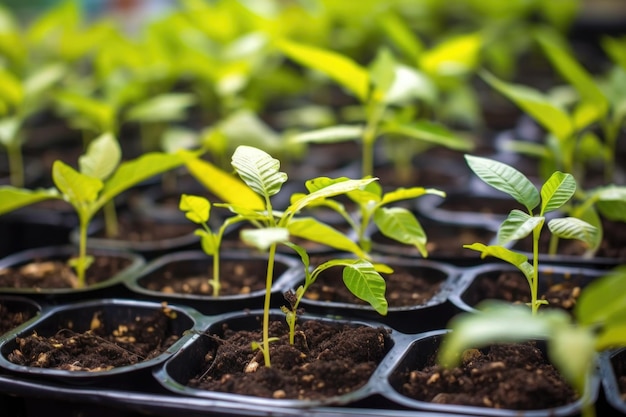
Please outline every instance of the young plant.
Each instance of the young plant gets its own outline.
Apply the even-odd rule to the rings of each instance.
[[[263,312],[263,339],[259,346],[263,353],[266,366],[271,366],[269,351],[269,315],[274,263],[277,245],[288,241],[293,236],[325,244],[340,250],[347,250],[357,255],[358,259],[368,257],[356,243],[340,232],[312,218],[296,218],[295,216],[310,204],[314,204],[319,200],[346,193],[361,188],[376,180],[374,179],[349,180],[334,182],[321,178],[327,185],[294,201],[283,211],[275,211],[272,206],[271,197],[277,194],[287,179],[287,175],[280,171],[280,162],[262,150],[247,146],[238,146],[232,157],[232,164],[240,178],[264,200],[262,208],[230,204],[222,204],[257,227],[241,231],[241,237],[244,242],[269,253],[266,275],[266,291]],[[368,295],[371,288],[380,287],[381,276],[374,277],[368,273],[357,277],[358,284],[354,286],[358,291],[357,295],[369,301],[370,295],[381,296],[377,290]]]
[[[423,257],[427,257],[428,253],[426,248],[427,236],[416,216],[409,210],[403,207],[384,207],[396,202],[416,198],[428,194],[437,195],[445,199],[445,192],[435,189],[427,189],[422,187],[400,188],[384,193],[381,185],[377,182],[371,182],[360,189],[349,192],[345,194],[358,208],[354,211],[350,211],[340,202],[331,198],[321,199],[310,207],[327,207],[339,213],[356,234],[356,241],[364,252],[370,252],[371,244],[367,231],[372,223],[387,237],[401,243],[415,246]],[[320,183],[319,179],[308,181],[304,184],[309,192],[313,192],[329,183],[345,181],[345,177]],[[293,194],[292,201],[302,198],[303,194]]]
[[[87,255],[87,233],[90,222],[99,210],[116,196],[133,186],[151,177],[181,165],[184,160],[176,154],[148,153],[136,159],[119,163],[121,153],[116,139],[111,134],[105,134],[93,141],[84,155],[79,158],[79,171],[59,160],[53,162],[52,177],[56,189],[45,189],[32,190],[10,186],[0,187],[0,215],[8,212],[46,199],[58,199],[66,201],[74,208],[79,220],[79,245],[78,256],[69,261],[77,273],[77,287],[85,287],[85,273],[93,259]]]
[[[624,319],[626,315],[626,267],[621,266],[586,286],[582,291],[573,311],[573,318],[565,311],[557,309],[544,311],[537,315],[530,314],[528,309],[506,303],[491,301],[479,305],[480,314],[464,313],[452,319],[448,326],[452,330],[444,338],[438,354],[439,363],[447,367],[453,367],[459,364],[464,351],[471,348],[478,348],[495,343],[512,343],[535,339],[541,339],[547,341],[547,352],[551,361],[580,395],[586,395],[583,399],[583,417],[593,417],[595,413],[592,400],[589,396],[589,384],[596,365],[598,352],[626,345],[626,325]]]
[[[514,265],[523,273],[529,284],[531,296],[530,308],[533,314],[537,312],[540,305],[548,302],[538,299],[539,239],[548,213],[558,210],[573,196],[576,190],[576,183],[572,175],[556,171],[541,187],[540,192],[531,181],[520,172],[508,165],[491,159],[466,155],[466,161],[473,172],[483,181],[494,188],[507,194],[525,207],[526,212],[514,208],[500,226],[497,235],[497,245],[487,245],[480,243],[474,243],[463,247],[481,252],[481,257],[493,256]],[[597,229],[588,223],[573,217],[553,218],[548,221],[548,228],[551,233],[561,238],[578,239],[591,245],[596,239]],[[532,264],[528,263],[527,256],[504,247],[508,243],[525,237],[532,234]]]

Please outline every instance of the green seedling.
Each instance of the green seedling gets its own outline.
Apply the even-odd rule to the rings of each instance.
[[[522,272],[529,284],[531,296],[530,308],[534,315],[538,310],[539,306],[548,302],[538,299],[539,239],[548,213],[556,211],[569,201],[576,191],[576,183],[572,175],[557,171],[544,183],[539,191],[531,181],[520,172],[508,165],[491,159],[466,155],[466,161],[474,173],[483,181],[494,188],[507,194],[523,206],[526,210],[513,209],[499,227],[497,235],[497,245],[487,245],[480,243],[474,243],[463,247],[481,252],[481,257],[492,256],[512,264]],[[549,231],[560,238],[580,240],[590,245],[597,240],[597,229],[588,223],[573,217],[553,218],[547,222]],[[532,265],[528,261],[528,257],[503,246],[513,241],[524,238],[532,233]]]
[[[438,359],[441,364],[447,367],[459,366],[463,351],[482,347],[494,343],[512,343],[535,339],[547,340],[547,352],[551,361],[583,398],[583,417],[593,417],[595,413],[592,400],[589,395],[589,384],[597,362],[597,353],[626,345],[626,268],[622,265],[586,286],[582,291],[573,311],[573,318],[563,310],[556,309],[544,311],[537,315],[530,314],[528,309],[506,303],[491,301],[479,305],[480,314],[465,313],[453,318],[447,327],[452,331],[445,336],[440,349]]]
[[[437,195],[445,199],[445,192],[435,189],[427,189],[422,187],[400,188],[384,193],[381,185],[377,182],[372,182],[360,189],[348,192],[346,196],[356,205],[356,210],[349,210],[339,201],[331,198],[321,199],[314,205],[308,207],[327,207],[340,214],[345,221],[356,234],[356,240],[363,251],[368,253],[371,249],[371,243],[367,231],[369,227],[373,224],[387,237],[401,243],[415,246],[423,257],[427,257],[428,253],[426,248],[427,236],[416,216],[409,209],[402,207],[385,207],[393,203],[416,198],[428,194]],[[332,179],[317,179],[308,181],[304,184],[309,192],[314,192],[321,187],[347,180],[346,178]],[[292,201],[302,198],[303,194],[293,194]]]
[[[93,259],[87,255],[87,233],[90,222],[102,207],[122,192],[151,177],[177,167],[183,163],[183,159],[176,154],[148,153],[136,159],[119,163],[121,153],[116,139],[111,134],[106,134],[94,140],[85,153],[79,160],[79,171],[59,160],[53,163],[52,178],[57,189],[44,189],[32,190],[10,186],[0,187],[0,215],[43,200],[54,199],[64,200],[74,208],[79,220],[79,245],[78,256],[69,261],[78,274],[76,286],[80,288],[85,286],[85,273]]]
[[[272,206],[271,197],[277,194],[287,180],[287,175],[280,171],[280,162],[262,150],[247,146],[238,146],[232,157],[232,164],[240,178],[256,193],[264,200],[262,208],[229,204],[223,205],[238,215],[242,216],[256,227],[252,229],[244,229],[241,233],[241,237],[244,242],[263,251],[268,251],[268,265],[266,275],[266,291],[263,312],[263,339],[261,344],[266,366],[270,366],[269,345],[269,314],[275,255],[278,244],[289,242],[290,236],[294,236],[315,242],[326,244],[336,249],[347,250],[361,259],[368,257],[357,244],[348,237],[331,227],[312,218],[299,218],[295,216],[308,206],[320,200],[359,189],[376,180],[374,179],[348,180],[337,182],[327,181],[327,185],[294,201],[283,211],[275,211]],[[381,277],[368,274],[359,276],[360,284],[353,287],[360,291],[357,295],[369,301],[368,288],[380,286]],[[371,283],[372,279],[376,279],[379,283]],[[376,291],[372,294],[380,295]]]

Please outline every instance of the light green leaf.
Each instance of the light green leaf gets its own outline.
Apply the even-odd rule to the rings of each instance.
[[[201,196],[182,194],[179,203],[179,209],[184,212],[187,219],[197,224],[203,224],[209,221],[211,205],[207,199]]]
[[[348,90],[363,102],[367,101],[370,80],[367,70],[348,57],[335,52],[286,40],[279,40],[277,43],[278,48],[290,58],[303,65],[309,68],[322,72]]]
[[[513,209],[505,220],[500,226],[497,235],[497,241],[499,245],[505,245],[512,241],[521,239],[527,236],[536,228],[541,226],[546,219],[543,217],[531,216],[519,210]]]
[[[381,131],[384,134],[391,134],[398,135],[451,149],[462,151],[468,151],[473,149],[474,145],[469,139],[461,137],[452,132],[442,125],[437,123],[426,120],[419,120],[410,124],[400,124],[390,123],[382,126]]]
[[[317,177],[312,179],[305,181],[305,186],[308,192],[312,193],[334,184],[347,181],[350,179],[346,177],[333,178],[325,177]]]
[[[355,241],[336,229],[313,218],[308,217],[292,219],[287,226],[290,235],[329,246],[337,250],[352,253],[359,257],[364,258],[368,257],[358,245]]]
[[[573,217],[567,217],[565,218],[553,219],[548,222],[548,227],[551,232],[560,238],[581,240],[590,247],[596,246],[598,229],[590,224],[580,219]]]
[[[610,327],[604,329],[597,337],[595,342],[595,348],[599,351],[604,351],[604,350],[620,348],[626,346],[626,323],[622,322],[614,325]]]
[[[481,74],[484,80],[512,101],[525,112],[545,128],[556,136],[562,141],[565,141],[573,135],[574,127],[568,114],[560,107],[553,103],[538,91],[529,87],[521,85],[515,85],[504,82],[484,70]]]
[[[602,277],[594,280],[587,285],[580,295],[574,308],[574,314],[578,322],[583,325],[603,324],[613,317],[626,313],[626,267],[623,266],[615,268]]]
[[[372,182],[377,180],[377,178],[369,178],[365,179],[353,180],[352,179],[335,183],[325,187],[307,195],[289,206],[286,211],[294,213],[298,212],[310,204],[314,204],[318,200],[322,200],[330,197],[347,193],[365,186]]]
[[[388,91],[394,83],[395,75],[395,68],[396,62],[390,50],[385,47],[380,47],[374,60],[370,65],[369,70],[369,74],[370,80],[374,87],[374,99],[378,102],[384,102]]]
[[[200,241],[203,252],[210,256],[214,256],[218,252],[219,246],[216,235],[213,234],[203,229],[199,229],[194,232],[194,234],[200,237]]]
[[[269,227],[271,228],[251,229],[245,229],[241,231],[240,236],[243,242],[256,248],[262,251],[268,250],[271,245],[281,243],[289,240],[289,233],[288,229],[279,227]]]
[[[183,120],[186,116],[186,110],[195,103],[195,99],[192,94],[184,93],[167,93],[153,97],[130,108],[126,115],[126,119],[130,121],[145,122],[153,122],[176,121]]]
[[[574,194],[576,190],[576,181],[572,175],[556,171],[551,176],[543,185],[541,189],[541,215],[555,210],[563,206]]]
[[[363,136],[364,126],[342,125],[336,125],[306,132],[298,133],[289,136],[288,141],[300,143],[332,143],[343,142],[349,140],[356,140]]]
[[[82,174],[60,160],[53,162],[52,177],[55,185],[68,201],[77,208],[84,205],[94,203],[103,187],[103,183],[100,179]]]
[[[105,182],[100,201],[102,205],[122,192],[158,174],[165,172],[182,165],[183,160],[178,154],[169,154],[157,152],[151,152],[143,155],[133,160],[126,161],[121,164],[109,179]]]
[[[385,33],[391,40],[394,46],[401,50],[406,57],[413,62],[416,62],[424,49],[424,46],[416,33],[395,13],[389,12],[380,17],[378,21]]]
[[[388,310],[388,304],[385,297],[386,285],[384,278],[379,274],[370,262],[364,260],[360,260],[345,267],[343,271],[343,281],[347,288],[357,297],[367,302],[381,315],[386,315]]]
[[[30,100],[40,100],[42,94],[53,87],[62,79],[66,72],[65,66],[56,63],[54,64],[50,64],[39,69],[24,81],[24,93],[28,98]]]
[[[53,199],[61,199],[62,197],[56,189],[43,189],[31,190],[18,188],[11,186],[0,186],[0,215],[7,213],[12,211],[44,200]]]
[[[602,216],[612,221],[626,222],[626,187],[622,186],[618,186],[610,185],[612,186],[602,187],[594,192],[594,196],[597,200],[596,205]]]
[[[434,76],[450,76],[457,77],[472,71],[476,68],[479,58],[479,54],[482,44],[482,34],[478,33],[464,34],[450,38],[440,43],[429,50],[422,53],[419,62],[420,66],[425,72]]]
[[[446,192],[431,188],[427,189],[422,187],[412,187],[410,188],[399,188],[384,194],[381,203],[381,205],[389,204],[393,202],[415,198],[428,194],[431,195],[436,195],[445,198],[446,196]]]
[[[185,164],[191,175],[207,189],[221,199],[221,201],[256,210],[261,210],[265,208],[264,203],[260,196],[248,187],[246,184],[236,177],[224,171],[207,161],[196,157],[192,153],[181,150],[180,155],[184,159]]]
[[[287,181],[287,174],[279,171],[280,165],[280,161],[271,157],[269,154],[259,149],[250,146],[240,145],[235,151],[232,157],[232,164],[240,177],[250,188],[263,197],[271,197],[279,192],[283,183]]]
[[[470,245],[463,245],[464,248],[481,252],[481,258],[483,259],[489,255],[507,262],[516,267],[524,274],[527,280],[531,281],[533,276],[533,266],[528,262],[528,258],[524,255],[500,246],[492,245],[488,246],[481,243],[474,243]]]
[[[66,114],[70,120],[77,128],[92,130],[96,132],[116,131],[117,119],[116,109],[110,104],[92,97],[88,97],[67,91],[59,91],[54,93],[54,100],[59,107],[62,113]]]
[[[374,213],[374,222],[384,236],[399,242],[415,246],[423,257],[428,257],[428,252],[426,246],[427,239],[426,234],[418,220],[412,212],[404,208],[398,207],[392,208],[379,208]]]
[[[468,155],[464,155],[469,166],[476,175],[489,185],[499,190],[508,194],[521,204],[525,206],[530,214],[540,201],[540,195],[532,182],[520,172],[514,168],[505,164],[491,159]]]
[[[5,147],[9,147],[15,143],[19,143],[20,139],[20,129],[22,125],[22,120],[17,116],[13,117],[7,117],[0,119],[0,144],[4,145]],[[2,93],[0,90],[0,97]]]
[[[95,139],[90,143],[86,153],[80,156],[78,161],[81,173],[104,181],[114,172],[121,160],[121,150],[117,139],[110,133],[104,133]]]
[[[549,338],[548,349],[549,358],[563,376],[580,392],[585,392],[587,382],[595,365],[595,355],[596,355],[594,335],[589,329],[580,327],[568,326],[559,327],[554,329],[554,334]]]
[[[12,108],[17,107],[21,104],[24,98],[24,92],[23,87],[19,79],[10,72],[0,68],[0,103],[5,102],[7,106]]]

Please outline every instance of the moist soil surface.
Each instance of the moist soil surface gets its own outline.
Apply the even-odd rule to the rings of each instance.
[[[0,270],[0,287],[12,288],[43,289],[76,288],[77,278],[73,268],[68,265],[67,261],[55,260],[37,260],[21,265]],[[132,261],[126,258],[110,256],[95,256],[93,262],[87,270],[86,275],[86,286],[94,285],[110,278],[130,265]]]
[[[118,367],[132,365],[156,357],[177,340],[178,336],[171,333],[168,324],[168,308],[156,311],[151,315],[144,315],[132,321],[119,323],[115,326],[104,323],[101,314],[95,313],[91,320],[91,328],[83,332],[73,330],[71,324],[59,329],[54,335],[47,337],[36,332],[16,339],[18,347],[7,356],[10,361],[17,364],[32,367],[78,371],[105,371]],[[115,328],[110,333],[104,330],[108,328]]]
[[[34,316],[34,313],[27,308],[11,307],[0,302],[0,335],[1,335],[15,328],[28,320]]]
[[[118,221],[119,225],[118,234],[110,239],[131,242],[155,242],[168,239],[176,238],[190,234],[197,229],[197,225],[191,224],[169,222],[158,221],[143,217],[144,218],[121,216]],[[108,238],[105,234],[104,230],[100,230],[92,236],[99,238]]]
[[[251,348],[251,342],[262,340],[261,331],[231,330],[225,327],[222,335],[211,335],[213,348],[204,356],[204,363],[198,365],[201,370],[188,382],[188,386],[200,389],[269,398],[286,399],[318,400],[351,392],[365,384],[391,346],[386,329],[363,326],[352,326],[313,320],[297,322],[294,345],[289,344],[287,325],[282,321],[272,321],[269,334],[280,339],[270,343],[271,368],[264,366],[263,354]]]
[[[390,307],[401,307],[421,305],[425,304],[439,292],[445,278],[435,277],[428,273],[398,266],[393,266],[393,273],[384,275],[386,286],[385,296]],[[354,296],[342,282],[342,270],[338,268],[333,268],[319,275],[314,284],[307,289],[304,297],[311,300],[366,305],[366,302]]]
[[[556,407],[573,402],[577,399],[577,394],[563,379],[553,366],[546,361],[540,349],[530,343],[493,345],[483,350],[471,349],[464,352],[461,366],[447,370],[436,364],[436,356],[431,357],[423,368],[406,370],[402,376],[401,393],[409,397],[426,402],[519,410],[542,409]]]

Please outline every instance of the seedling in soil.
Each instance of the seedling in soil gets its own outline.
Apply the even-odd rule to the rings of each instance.
[[[576,183],[572,175],[557,171],[544,183],[540,192],[529,179],[511,166],[491,159],[466,155],[466,161],[474,173],[487,184],[507,194],[524,206],[527,212],[517,209],[512,210],[500,226],[497,235],[497,245],[487,245],[480,243],[474,243],[463,247],[481,252],[481,257],[493,256],[514,265],[523,273],[529,284],[531,295],[530,307],[534,315],[540,306],[548,301],[538,299],[538,274],[539,240],[548,213],[556,211],[569,201],[576,191]],[[588,223],[573,217],[553,218],[548,221],[548,229],[552,234],[564,239],[578,239],[591,245],[596,239],[597,229]],[[506,248],[504,245],[532,234],[532,266],[525,255]]]

